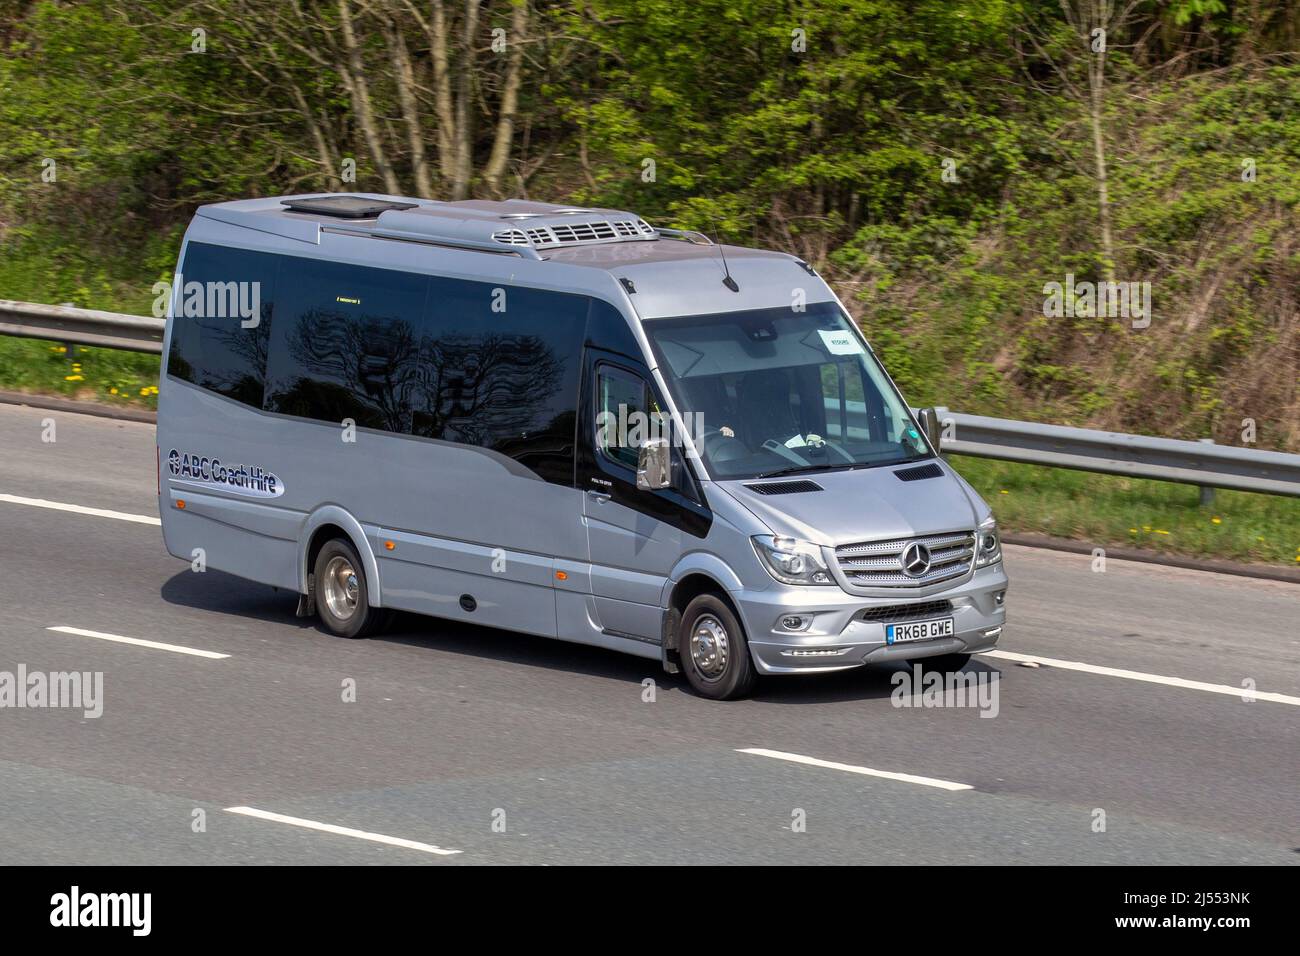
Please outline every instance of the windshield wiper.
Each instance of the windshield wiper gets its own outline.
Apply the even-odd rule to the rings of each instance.
[[[756,479],[776,477],[818,471],[829,471],[850,469],[856,466],[848,463],[840,464],[813,464],[802,466],[795,466],[761,473],[755,476]]]

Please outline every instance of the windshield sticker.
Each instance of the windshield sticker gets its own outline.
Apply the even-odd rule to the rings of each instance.
[[[833,355],[846,355],[863,354],[863,349],[850,330],[817,330],[828,351]]]
[[[264,498],[280,497],[284,492],[283,485],[277,476],[261,467],[241,464],[224,464],[219,459],[180,452],[174,448],[169,451],[168,466],[171,476],[181,483],[216,489],[253,497]]]

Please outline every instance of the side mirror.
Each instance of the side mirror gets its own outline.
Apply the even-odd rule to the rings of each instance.
[[[942,425],[938,409],[934,407],[929,407],[918,410],[917,416],[922,429],[936,453],[941,450]]]
[[[660,437],[646,440],[638,448],[637,483],[638,490],[658,490],[670,487],[672,483],[672,453],[668,438]]]

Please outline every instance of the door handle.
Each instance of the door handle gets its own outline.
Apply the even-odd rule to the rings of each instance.
[[[610,500],[612,496],[608,493],[590,489],[587,489],[586,494],[595,500],[602,503]]]

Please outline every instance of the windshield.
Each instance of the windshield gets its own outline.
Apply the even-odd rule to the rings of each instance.
[[[788,307],[649,321],[643,323],[671,393],[712,477],[719,479],[764,477],[801,472],[898,464],[930,456],[901,399],[838,305],[820,302],[797,312]]]

